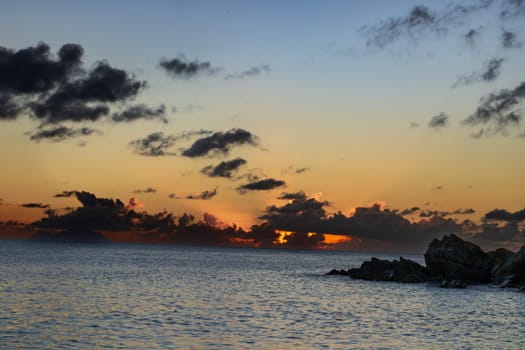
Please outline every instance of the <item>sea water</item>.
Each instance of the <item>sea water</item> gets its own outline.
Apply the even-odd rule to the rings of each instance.
[[[525,349],[525,293],[485,286],[475,286],[462,290],[442,289],[430,284],[403,284],[352,280],[345,276],[324,276],[332,268],[345,269],[356,267],[372,256],[391,259],[399,256],[342,252],[193,247],[142,245],[37,243],[14,241],[0,241],[0,349],[171,348],[192,349],[483,349]],[[404,255],[421,263],[424,257]]]

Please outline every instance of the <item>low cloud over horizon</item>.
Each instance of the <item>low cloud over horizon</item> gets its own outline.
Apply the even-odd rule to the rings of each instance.
[[[156,237],[160,234],[165,235],[166,243],[216,244],[233,246],[280,247],[297,247],[311,249],[350,249],[365,250],[370,249],[389,250],[422,251],[434,238],[453,233],[489,249],[501,246],[513,249],[525,244],[525,208],[512,213],[503,209],[494,209],[484,214],[478,224],[469,219],[460,220],[448,216],[471,215],[476,212],[472,209],[458,209],[446,212],[434,210],[421,211],[418,206],[403,210],[385,208],[380,204],[374,203],[368,206],[355,208],[347,214],[327,211],[332,205],[327,201],[322,201],[303,192],[283,192],[275,199],[286,200],[285,204],[267,206],[259,219],[259,223],[251,226],[249,230],[221,222],[211,213],[205,213],[206,220],[196,222],[191,214],[186,213],[176,214],[164,212],[150,214],[144,211],[136,211],[140,206],[133,196],[126,205],[121,199],[102,198],[85,191],[64,191],[54,197],[75,197],[81,205],[60,215],[48,205],[37,203],[24,203],[21,207],[47,209],[43,218],[30,224],[39,230],[54,230],[71,232],[102,231],[127,231]],[[214,189],[198,195],[189,195],[182,198],[188,199],[211,199],[218,192]],[[342,236],[341,240],[334,243],[327,241],[325,234]],[[411,221],[407,218],[419,212],[419,219]]]

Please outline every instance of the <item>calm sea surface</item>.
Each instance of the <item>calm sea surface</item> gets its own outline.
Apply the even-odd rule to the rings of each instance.
[[[335,252],[288,251],[164,246],[66,244],[0,241],[0,349],[154,348],[211,349],[312,349],[330,348],[355,349],[525,349],[525,293],[481,286],[460,290],[441,289],[434,286],[355,281],[343,276],[322,276],[331,269],[355,267],[373,255]],[[423,256],[406,256],[421,262]]]

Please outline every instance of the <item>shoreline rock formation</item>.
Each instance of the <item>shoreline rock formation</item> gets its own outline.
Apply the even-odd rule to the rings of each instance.
[[[424,256],[426,267],[411,260],[402,258],[391,261],[374,258],[362,263],[361,267],[347,270],[332,270],[326,275],[347,275],[354,279],[408,283],[418,283],[429,282],[440,283],[441,288],[463,288],[473,284],[489,284],[496,285],[502,288],[518,288],[525,291],[525,246],[515,253],[502,248],[492,252],[484,252],[479,246],[464,240],[453,234],[446,235],[440,240],[436,239],[431,242]]]

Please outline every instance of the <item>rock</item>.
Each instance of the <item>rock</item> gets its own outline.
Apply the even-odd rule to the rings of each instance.
[[[491,272],[491,275],[494,276],[495,271],[509,258],[515,253],[505,248],[499,248],[494,251],[490,251],[486,253],[494,260],[494,265]]]
[[[432,278],[439,280],[459,280],[468,283],[489,283],[491,279],[491,270],[494,264],[494,259],[489,255],[482,251],[480,247],[472,243],[465,241],[453,234],[449,235],[445,235],[441,240],[436,239],[431,242],[424,256],[428,271]]]
[[[490,251],[486,253],[490,256],[490,257],[494,259],[495,263],[495,266],[504,262],[511,256],[515,253],[505,248],[499,248],[494,251]]]
[[[358,279],[378,281],[386,281],[410,283],[419,283],[427,281],[429,278],[426,268],[413,261],[401,257],[399,261],[397,260],[390,261],[373,258],[369,261],[363,262],[360,268],[356,268],[348,270],[348,275],[354,279]]]
[[[450,288],[463,289],[467,287],[467,284],[464,282],[460,280],[443,280],[440,285],[441,288]]]
[[[347,276],[348,275],[348,271],[341,269],[342,270],[333,269],[327,273],[325,274],[328,275],[343,275]]]
[[[513,254],[505,261],[494,268],[493,273],[492,283],[501,286],[499,287],[514,288],[518,288],[525,287],[525,245],[517,253]]]

